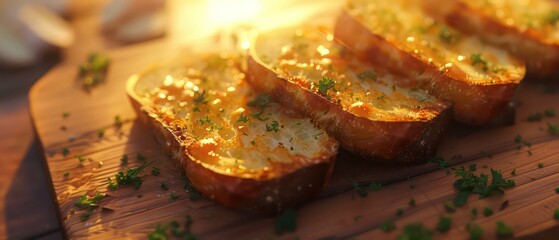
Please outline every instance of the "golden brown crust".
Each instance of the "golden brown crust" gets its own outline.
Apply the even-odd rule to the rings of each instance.
[[[373,33],[357,19],[352,16],[348,11],[344,10],[337,21],[334,33],[335,37],[348,47],[356,52],[363,60],[388,69],[392,71],[409,77],[407,82],[400,82],[400,85],[425,89],[438,97],[452,101],[454,106],[454,117],[461,122],[472,125],[481,125],[489,123],[497,116],[502,114],[511,98],[518,84],[518,80],[505,81],[497,84],[492,84],[488,81],[477,83],[466,80],[468,76],[455,66],[442,71],[432,63],[427,62],[418,54],[411,53],[403,50],[393,43],[379,35]]]
[[[559,43],[549,40],[549,36],[531,29],[520,30],[518,26],[508,25],[492,16],[486,15],[483,12],[460,0],[441,1],[423,0],[425,2],[423,6],[427,13],[444,22],[450,26],[467,34],[475,35],[481,38],[485,41],[505,48],[524,59],[526,63],[528,74],[539,77],[544,77],[556,73],[559,66]]]

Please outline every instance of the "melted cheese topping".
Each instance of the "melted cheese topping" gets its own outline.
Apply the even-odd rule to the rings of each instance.
[[[190,62],[181,67],[156,69],[142,76],[136,87],[136,92],[150,108],[154,114],[168,124],[177,136],[191,136],[196,141],[188,147],[188,155],[206,167],[223,174],[249,178],[271,178],[283,172],[312,162],[293,161],[296,159],[318,159],[335,154],[337,145],[324,131],[314,126],[310,121],[272,102],[265,96],[257,96],[247,85],[244,74],[237,67],[240,63],[239,58],[222,54],[208,56],[196,62]],[[256,97],[260,106],[250,104]],[[278,167],[281,165],[291,165],[291,167]]]
[[[396,76],[391,75],[382,69],[377,69],[360,62],[343,47],[332,40],[334,36],[312,29],[298,30],[276,31],[260,35],[256,41],[255,46],[258,58],[280,75],[308,90],[324,96],[331,102],[340,105],[344,110],[361,117],[365,117],[374,121],[428,121],[436,117],[446,105],[421,90],[415,89],[405,89],[397,86],[393,80]]]
[[[468,5],[487,16],[489,16],[499,21],[505,25],[515,28],[524,33],[529,30],[539,32],[549,43],[559,43],[559,6],[556,2],[548,0],[468,0],[463,2]]]
[[[381,36],[399,48],[420,58],[424,61],[432,63],[442,71],[455,76],[455,78],[482,84],[491,84],[509,82],[518,82],[524,77],[523,66],[505,50],[483,44],[478,38],[463,36],[447,26],[440,24],[430,17],[423,13],[419,2],[406,0],[392,0],[388,1],[380,0],[350,0],[348,4],[348,10],[350,14],[358,19],[372,32]]]

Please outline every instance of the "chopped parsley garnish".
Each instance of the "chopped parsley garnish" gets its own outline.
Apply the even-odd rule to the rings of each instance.
[[[96,53],[91,53],[88,58],[86,63],[79,65],[79,78],[82,83],[83,87],[87,89],[91,88],[97,85],[102,82],[105,78],[106,73],[108,69],[109,63],[109,59],[106,57]]]
[[[531,122],[540,121],[543,119],[543,115],[540,113],[535,113],[533,114],[532,114],[527,117],[527,121]]]
[[[555,187],[555,192],[559,194],[559,187],[557,187],[556,189]]]
[[[559,21],[559,11],[555,10],[550,10],[547,16],[547,20],[549,24],[554,25]]]
[[[512,228],[507,225],[502,221],[498,221],[496,224],[497,224],[496,230],[496,234],[498,239],[507,239],[512,238],[514,234]]]
[[[543,168],[544,166],[544,164],[540,162],[539,164],[538,162],[538,168]]]
[[[115,128],[119,129],[121,128],[123,123],[122,120],[121,120],[119,115],[116,115],[114,118],[114,124],[112,124],[116,127]]]
[[[169,196],[171,200],[176,200],[180,198],[180,195],[178,195],[173,192],[171,192]]]
[[[380,183],[375,182],[371,182],[368,184],[361,184],[357,182],[352,182],[354,192],[355,191],[361,197],[365,197],[368,195],[368,191],[378,191],[382,188],[382,184]]]
[[[196,200],[200,199],[201,195],[199,192],[192,184],[187,178],[184,178],[184,184],[183,188],[188,191],[189,195],[189,200],[194,201],[198,201]]]
[[[427,228],[421,224],[419,223],[411,223],[413,224],[408,224],[404,226],[402,234],[398,237],[398,240],[407,240],[411,239],[418,240],[425,240],[432,239],[433,233],[434,235],[433,231]]]
[[[384,222],[378,227],[384,232],[391,232],[395,230],[396,228],[396,226],[394,222],[395,221],[389,220]]]
[[[273,102],[270,95],[268,94],[264,94],[256,97],[251,101],[246,104],[249,106],[255,108],[261,109],[265,108],[268,104]]]
[[[120,160],[121,161],[121,165],[125,165],[128,164],[128,156],[125,154],[124,153]]]
[[[270,125],[266,124],[266,131],[271,131],[278,132],[280,127],[279,123],[278,122],[274,120],[275,121],[272,121]]]
[[[469,225],[468,223],[468,227],[470,234],[470,240],[481,240],[483,236],[484,232],[484,230],[478,225],[474,223],[470,223]]]
[[[295,210],[291,209],[286,209],[275,217],[275,232],[277,235],[281,235],[286,232],[292,232],[296,231],[297,225],[297,218]]]
[[[548,117],[554,117],[555,115],[555,109],[551,108],[550,109],[546,109],[544,112],[544,114]]]
[[[456,207],[454,203],[452,201],[448,201],[444,203],[444,206],[447,211],[452,213],[456,211]]]
[[[439,169],[443,169],[449,166],[450,164],[450,163],[446,161],[441,156],[437,156],[432,159],[428,161],[431,162],[438,163],[438,164],[437,168]]]
[[[478,166],[474,163],[470,163],[469,166],[469,171],[476,171],[477,167]]]
[[[554,215],[553,216],[555,220],[559,220],[559,208],[556,208],[554,211]]]
[[[80,155],[76,155],[74,156],[77,160],[78,158],[79,163],[82,164],[85,160],[86,162],[86,158]]]
[[[68,118],[70,115],[70,113],[68,112],[63,112],[62,115],[63,118]]]
[[[402,208],[398,208],[396,212],[396,216],[400,216],[403,215],[404,211],[404,209]]]
[[[68,148],[64,148],[62,151],[62,155],[65,157],[70,154],[70,152]]]
[[[151,174],[151,175],[156,176],[160,175],[160,169],[157,167],[152,167]]]
[[[514,176],[518,175],[517,174],[516,170],[517,171],[518,170],[514,169],[511,171],[511,175]]]
[[[485,207],[483,213],[484,216],[487,217],[493,215],[493,209],[489,207]]]
[[[452,33],[448,27],[443,25],[440,29],[438,35],[440,40],[446,43],[451,44],[455,43],[458,41],[458,37],[457,35]]]
[[[323,77],[319,82],[318,86],[318,90],[321,94],[326,95],[329,90],[333,89],[335,85],[335,81],[331,78],[329,78],[325,76],[323,76]]]
[[[115,175],[115,179],[114,181],[110,178],[108,178],[108,182],[110,190],[113,191],[117,190],[120,186],[125,185],[129,185],[129,184],[133,185],[135,189],[139,189],[143,181],[139,175],[140,172],[152,163],[144,163],[143,165],[136,168],[127,169],[126,172],[127,173],[119,172]]]
[[[162,190],[167,190],[170,188],[163,182],[161,182],[160,187]]]
[[[193,240],[197,239],[196,236],[191,233],[190,227],[192,224],[192,218],[187,215],[185,219],[184,227],[181,227],[179,223],[174,220],[168,223],[163,225],[159,224],[156,226],[155,230],[148,234],[148,240],[162,240],[171,239],[167,233],[169,231],[171,235],[176,238],[188,240]]]
[[[102,129],[99,129],[97,133],[97,135],[99,138],[103,138],[105,132],[104,131],[106,130]]]
[[[211,123],[211,118],[210,120],[208,115],[206,115],[206,116],[200,119],[199,121],[202,126],[204,123]]]
[[[99,202],[105,197],[105,195],[98,192],[94,196],[89,198],[87,195],[87,193],[85,193],[73,204],[77,207],[87,207],[91,209],[95,208],[99,206]]]
[[[193,112],[201,112],[200,108],[197,106],[193,108]]]
[[[354,217],[354,222],[355,222],[359,221],[362,217],[362,215],[358,215]]]
[[[368,71],[361,72],[361,73],[357,75],[358,78],[362,80],[369,79],[376,81],[378,78],[377,74],[370,70],[366,70]]]
[[[193,100],[194,103],[199,105],[200,104],[207,104],[208,102],[207,96],[206,95],[206,91],[204,90],[200,91],[196,91]]]
[[[471,209],[471,214],[473,218],[476,218],[478,214],[478,209],[474,207],[474,208]]]
[[[466,171],[462,169],[458,169],[455,173],[455,176],[460,177],[453,184],[458,191],[461,198],[465,198],[469,194],[478,194],[482,198],[489,196],[494,193],[504,193],[504,189],[510,188],[515,186],[515,181],[510,179],[507,180],[503,178],[501,171],[491,169],[491,173],[492,179],[491,184],[488,184],[489,175],[481,173],[478,177],[474,172],[470,171]]]
[[[413,198],[412,197],[408,203],[410,206],[415,207],[416,205],[416,200]]]
[[[478,65],[478,64],[482,66],[483,71],[487,72],[488,70],[488,64],[486,60],[482,57],[480,53],[476,53],[478,54],[472,54],[471,57],[471,65],[474,66]]]
[[[454,199],[453,202],[455,206],[462,206],[467,202],[469,194],[471,194],[467,191],[460,191]]]
[[[143,162],[147,161],[147,158],[143,155],[141,153],[137,153],[136,156],[136,160]]]
[[[552,124],[548,122],[547,124],[548,128],[548,133],[549,133],[554,136],[559,135],[559,126],[554,124]]]
[[[248,117],[241,113],[238,120],[236,121],[238,122],[242,122],[246,123],[248,121]]]
[[[89,219],[90,215],[90,213],[86,212],[84,214],[83,212],[80,216],[80,221],[84,222],[85,221]]]
[[[442,216],[439,218],[439,222],[437,224],[435,229],[439,232],[444,233],[445,233],[449,231],[452,224],[452,220],[450,217]]]
[[[142,198],[143,196],[144,195],[141,194],[137,195],[137,198]]]
[[[68,172],[64,172],[63,176],[65,177],[69,177],[70,173],[71,172],[66,171]]]
[[[263,118],[262,115],[263,113],[264,115],[264,111],[262,109],[261,111],[254,113],[249,114],[254,118],[261,121],[265,121],[269,119],[269,117],[267,117]]]

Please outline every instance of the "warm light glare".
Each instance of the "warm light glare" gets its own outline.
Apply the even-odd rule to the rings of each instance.
[[[208,10],[208,18],[213,22],[219,25],[228,24],[232,24],[248,20],[254,17],[261,9],[262,5],[260,0],[208,0],[207,4]]]

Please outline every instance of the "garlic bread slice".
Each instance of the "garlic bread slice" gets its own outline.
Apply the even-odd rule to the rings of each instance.
[[[409,77],[408,81],[401,83],[401,85],[424,89],[437,96],[453,102],[455,118],[464,123],[474,125],[488,124],[505,110],[513,95],[517,86],[525,76],[525,64],[503,49],[485,44],[478,38],[465,36],[445,25],[441,24],[423,12],[421,1],[403,0],[384,1],[380,0],[349,0],[337,21],[334,32],[335,37],[351,49],[359,54],[361,58],[398,74]]]
[[[390,74],[384,69],[361,63],[354,54],[333,40],[333,35],[316,28],[305,28],[276,30],[260,34],[256,36],[250,49],[247,73],[247,79],[257,90],[268,93],[278,102],[310,117],[315,123],[337,139],[344,148],[379,162],[402,163],[414,163],[426,161],[434,155],[447,120],[449,104],[434,97],[418,89],[402,88],[396,85],[396,81],[407,81],[407,78]]]
[[[525,60],[529,75],[543,77],[558,72],[559,64],[559,2],[550,0],[455,0],[445,1],[424,0],[426,11],[447,24],[467,34],[475,34],[487,42],[504,47]]]
[[[205,195],[226,206],[254,210],[273,211],[299,204],[319,194],[325,185],[331,173],[338,147],[338,142],[316,126],[308,119],[274,102],[265,94],[258,95],[250,89],[240,68],[244,60],[235,54],[217,53],[204,55],[189,55],[187,61],[178,66],[154,68],[132,77],[128,82],[128,94],[140,118],[155,131],[156,136],[165,152],[171,155],[179,167],[183,168],[192,184]]]

